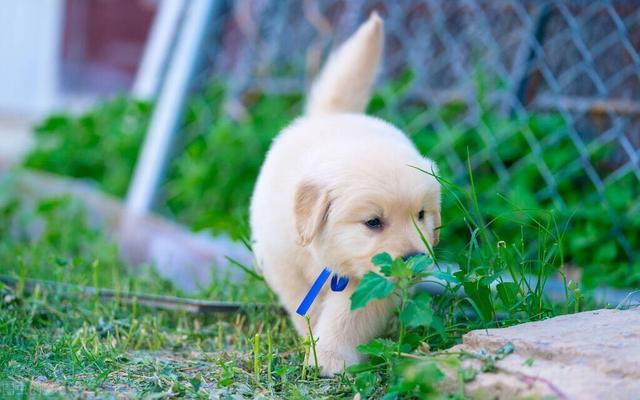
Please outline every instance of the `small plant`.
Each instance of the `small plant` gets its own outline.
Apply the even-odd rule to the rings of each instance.
[[[460,360],[469,354],[433,353],[433,349],[444,349],[457,342],[461,333],[470,329],[505,326],[525,321],[544,318],[560,312],[571,312],[571,301],[579,302],[579,296],[566,290],[565,305],[555,306],[545,299],[544,288],[548,276],[558,273],[562,275],[562,242],[564,231],[554,223],[553,216],[530,210],[513,209],[505,214],[509,216],[509,223],[518,226],[521,234],[516,238],[505,238],[494,227],[495,220],[487,221],[480,207],[472,174],[469,170],[470,183],[467,191],[437,175],[446,196],[450,196],[464,219],[470,238],[464,252],[455,259],[460,269],[456,271],[441,262],[425,237],[415,224],[428,253],[405,260],[382,253],[373,257],[372,263],[379,271],[366,273],[351,296],[351,309],[356,310],[375,300],[393,297],[397,305],[396,314],[395,335],[387,338],[379,338],[357,348],[360,352],[370,357],[369,361],[349,368],[354,377],[356,389],[366,396],[370,391],[365,385],[379,381],[388,381],[386,397],[390,398],[405,395],[427,398],[439,395],[437,382],[445,376],[441,368],[457,370],[461,384],[474,376],[461,368]],[[437,281],[443,288],[443,293],[437,296],[416,289],[425,281]],[[488,369],[493,361],[514,351],[512,347],[482,360]],[[462,297],[457,294],[462,291],[466,294]]]
[[[457,339],[455,328],[465,321],[468,309],[462,307],[456,310],[453,302],[449,311],[455,315],[458,322],[451,324],[442,319],[437,303],[447,303],[459,287],[478,283],[461,274],[454,275],[438,270],[430,256],[416,256],[406,261],[400,258],[393,259],[385,252],[374,257],[372,261],[381,273],[367,272],[352,295],[352,311],[365,306],[370,302],[390,296],[396,297],[397,336],[389,338],[378,338],[357,348],[359,352],[369,357],[369,361],[347,368],[354,377],[354,388],[364,396],[373,396],[377,382],[387,382],[385,398],[396,398],[400,396],[415,396],[421,398],[438,398],[442,395],[437,383],[445,377],[444,369],[456,371],[460,378],[460,385],[474,377],[477,372],[463,370],[460,361],[466,357],[482,359],[485,370],[491,370],[495,361],[503,358],[513,351],[513,346],[500,350],[494,355],[477,355],[465,353],[433,352],[431,345],[445,347]],[[424,280],[442,277],[454,285],[438,299],[423,291],[411,296],[412,289]],[[488,290],[488,299],[492,307],[489,314],[496,315],[497,303],[502,300],[502,309],[510,307],[511,303],[504,300],[500,292],[495,296]],[[480,321],[478,327],[493,325],[494,320],[486,320],[481,307],[473,306],[472,310],[476,312],[476,319]]]
[[[350,367],[349,371],[356,375],[356,387],[371,395],[367,385],[378,379],[373,375],[374,371],[390,373],[391,380],[387,395],[392,398],[401,394],[415,394],[423,397],[434,392],[437,381],[442,377],[442,373],[433,362],[418,365],[403,356],[413,351],[434,332],[444,334],[442,320],[432,312],[432,297],[426,292],[422,292],[413,297],[409,295],[411,288],[423,280],[433,276],[433,272],[428,269],[434,261],[428,256],[417,256],[405,261],[401,258],[392,259],[388,253],[382,253],[372,259],[373,264],[378,267],[382,275],[375,272],[367,272],[352,295],[351,309],[354,310],[366,306],[369,302],[391,296],[397,296],[398,335],[397,339],[376,339],[368,344],[359,346],[358,351],[371,357],[371,361]],[[415,377],[410,380],[402,378],[406,375],[414,376],[417,372],[422,382],[416,382]],[[416,373],[409,371],[417,368]]]
[[[316,346],[317,340],[314,336],[311,325],[310,316],[305,316],[309,336],[308,337],[308,341],[310,349],[310,356],[313,355],[314,376],[314,380],[318,380],[319,369]]]
[[[260,335],[255,333],[253,340],[253,368],[254,376],[256,384],[260,384],[260,371],[261,367],[260,356]]]

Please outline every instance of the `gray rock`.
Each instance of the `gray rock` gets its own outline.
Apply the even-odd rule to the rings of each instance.
[[[501,399],[524,398],[599,399],[640,399],[640,307],[627,310],[606,309],[556,317],[547,320],[527,323],[507,328],[473,331],[463,336],[463,344],[452,348],[451,352],[492,353],[509,343],[513,344],[514,352],[503,359],[495,362],[495,372],[479,372],[475,379],[465,384],[465,393],[472,398],[490,398]],[[464,359],[463,366],[481,370],[482,362],[474,359]],[[453,390],[456,372],[448,371],[449,379],[445,380],[444,387]]]
[[[253,263],[252,253],[242,245],[224,236],[215,237],[206,232],[194,233],[186,227],[155,214],[137,215],[128,213],[121,201],[103,193],[82,180],[62,177],[44,172],[28,171],[12,171],[12,178],[17,186],[16,190],[26,202],[53,196],[70,195],[82,200],[87,210],[89,224],[99,227],[109,234],[118,245],[122,258],[135,266],[147,263],[153,265],[161,276],[171,281],[179,288],[187,292],[191,292],[208,285],[212,278],[212,273],[227,274],[231,280],[238,281],[244,279],[244,272],[231,265],[227,257],[249,266]],[[35,224],[32,235],[37,235],[37,224]],[[3,178],[2,169],[0,165],[0,178]]]

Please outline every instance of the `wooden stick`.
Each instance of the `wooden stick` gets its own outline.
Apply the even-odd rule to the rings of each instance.
[[[53,289],[60,293],[64,293],[68,297],[72,297],[73,292],[91,296],[98,296],[101,300],[108,301],[114,300],[124,304],[130,305],[135,301],[138,305],[158,309],[177,311],[182,311],[192,314],[209,314],[220,313],[224,314],[243,313],[252,309],[272,309],[277,312],[283,312],[280,306],[273,304],[245,304],[238,302],[230,302],[194,299],[138,293],[124,293],[110,289],[96,288],[36,279],[25,279],[23,290],[27,293],[33,293],[38,286]],[[0,275],[0,281],[10,287],[15,288],[19,285],[20,279],[4,275]]]

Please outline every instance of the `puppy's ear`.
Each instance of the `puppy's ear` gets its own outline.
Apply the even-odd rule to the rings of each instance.
[[[328,190],[324,189],[321,185],[311,182],[306,181],[299,184],[295,194],[294,205],[294,211],[295,223],[298,235],[298,243],[302,246],[309,245],[319,231],[326,218],[330,204]]]

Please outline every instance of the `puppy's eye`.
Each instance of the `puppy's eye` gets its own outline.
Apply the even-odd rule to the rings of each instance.
[[[424,210],[421,210],[418,214],[418,220],[423,220],[424,218],[425,213]]]
[[[373,218],[366,221],[365,220],[365,225],[370,229],[377,230],[382,228],[382,223],[380,219],[378,218]]]

